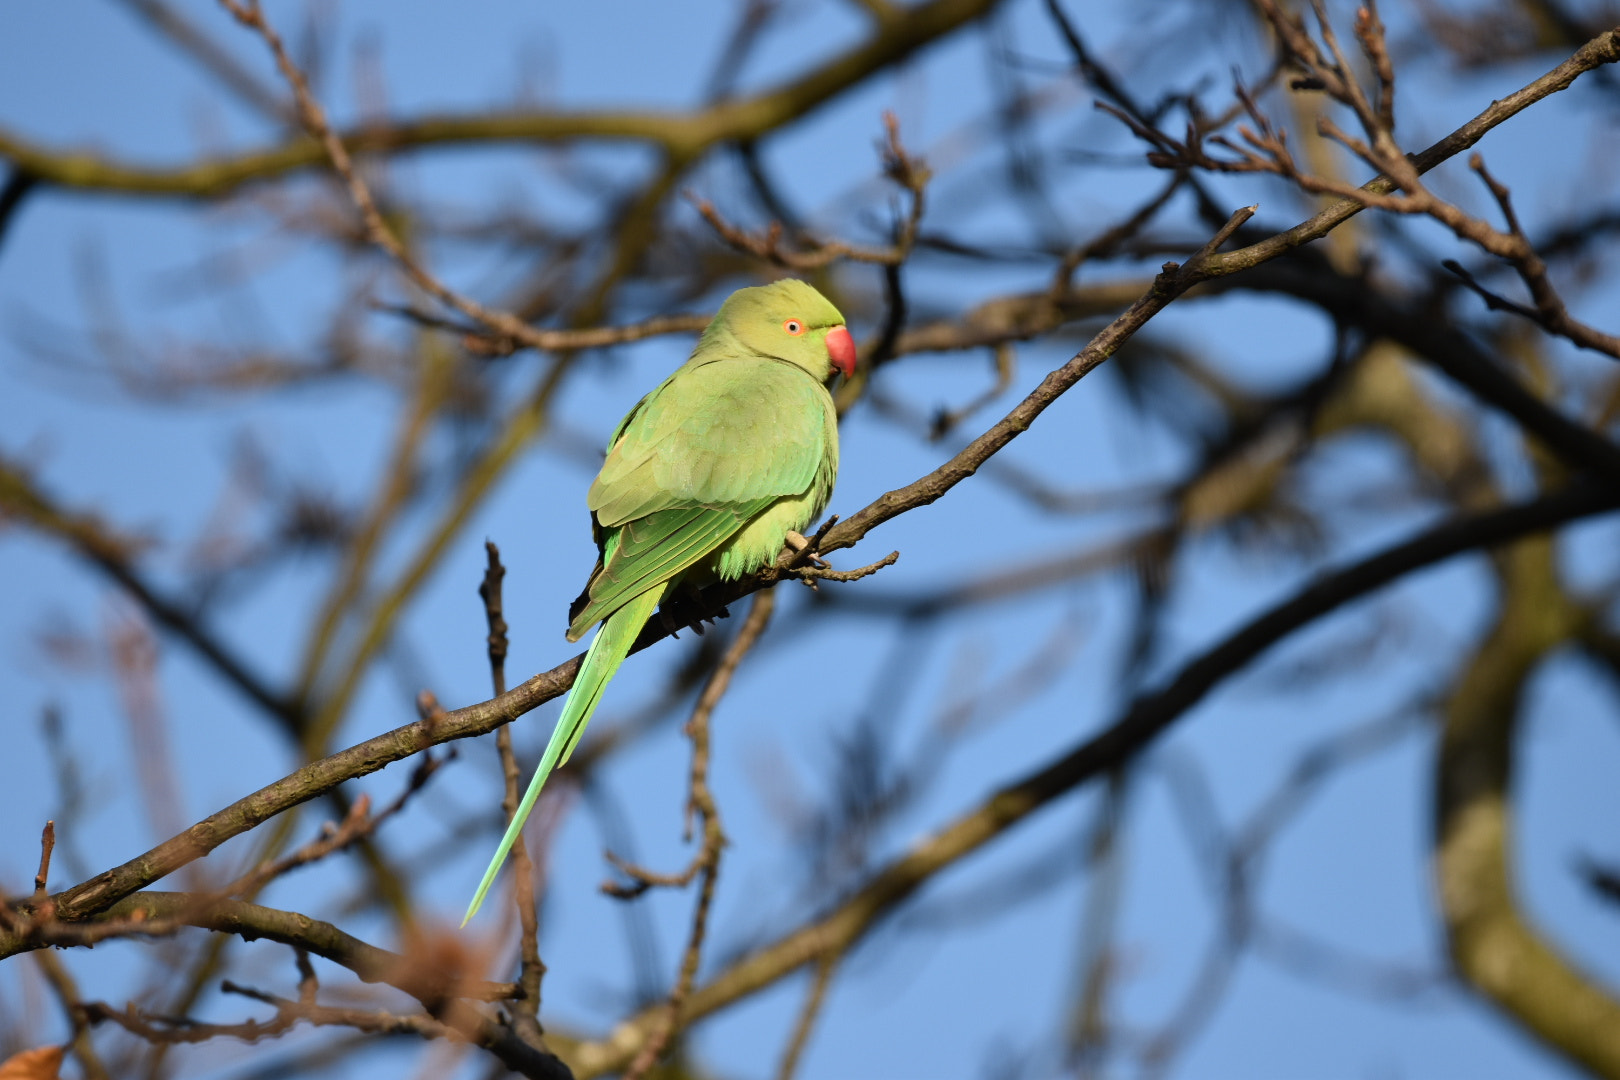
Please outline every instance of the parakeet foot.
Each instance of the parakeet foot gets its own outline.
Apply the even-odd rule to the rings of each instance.
[[[812,542],[795,530],[788,530],[784,536],[785,543],[797,553],[802,553],[812,546]],[[808,557],[809,564],[821,569],[827,569],[829,565],[813,554]]]

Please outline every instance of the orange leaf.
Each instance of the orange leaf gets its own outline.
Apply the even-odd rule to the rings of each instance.
[[[21,1052],[0,1063],[0,1080],[59,1080],[59,1070],[64,1058],[65,1048],[57,1046],[38,1048]]]

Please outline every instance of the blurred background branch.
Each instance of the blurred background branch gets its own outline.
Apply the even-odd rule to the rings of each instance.
[[[1615,918],[1620,462],[1620,176],[1613,167],[1620,10],[1606,0],[1112,6],[1044,0],[588,6],[548,13],[224,0],[217,10],[126,0],[94,10],[29,11],[0,42],[0,630],[10,726],[0,852],[0,1069],[101,1076],[819,1076],[980,1074],[996,1077],[1432,1073],[1620,1077],[1620,919]],[[559,649],[564,612],[593,558],[582,497],[614,420],[669,371],[732,288],[800,274],[839,303],[859,341],[859,372],[834,388],[845,437],[836,521],[757,576],[673,601],[647,629],[591,736],[543,795],[512,864],[513,899],[462,934],[447,930],[579,664]],[[432,749],[496,732],[495,754]]]

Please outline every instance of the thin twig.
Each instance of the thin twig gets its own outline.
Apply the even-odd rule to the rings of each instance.
[[[815,968],[808,993],[798,1015],[795,1026],[776,1073],[776,1080],[793,1080],[813,1028],[820,1015],[827,991],[839,962],[836,954],[828,954],[820,959]]]
[[[441,758],[426,753],[413,770],[406,786],[394,800],[375,815],[370,814],[370,796],[363,793],[351,804],[342,822],[335,826],[329,822],[323,826],[320,837],[279,859],[265,861],[222,888],[211,892],[208,896],[251,898],[269,883],[300,867],[319,861],[368,840],[389,819],[399,813],[413,796],[422,789],[442,765],[456,756],[453,750]],[[419,704],[423,717],[429,719],[444,712],[425,691]]]
[[[43,903],[48,899],[47,886],[51,858],[55,843],[55,825],[53,820],[48,820],[42,830],[39,866],[34,881],[34,896],[36,904]]]
[[[279,35],[265,18],[259,0],[218,0],[241,24],[257,32],[270,50],[283,77],[292,90],[302,125],[323,147],[334,171],[340,176],[361,218],[367,239],[394,259],[414,285],[440,302],[506,338],[539,349],[545,348],[537,331],[526,322],[506,312],[490,308],[444,285],[424,268],[404,246],[380,214],[369,187],[355,168],[347,148],[331,127],[321,106],[315,99],[304,75],[289,57]]]
[[[543,1047],[543,1031],[538,1019],[542,981],[547,970],[539,955],[537,910],[534,889],[534,868],[523,836],[519,834],[511,849],[514,871],[513,901],[521,921],[519,982],[525,998],[512,1009],[513,1026],[524,1041]],[[502,587],[505,572],[496,543],[486,540],[486,570],[478,591],[484,605],[488,629],[487,648],[494,694],[498,697],[506,692],[505,663],[508,651],[508,626],[504,618]],[[502,809],[507,821],[516,813],[520,797],[520,774],[508,724],[496,732],[496,743],[502,769],[504,787]]]
[[[1494,296],[1464,274],[1458,273],[1492,308],[1513,311],[1581,347],[1620,359],[1620,336],[1603,332],[1574,318],[1552,284],[1546,266],[1519,224],[1508,189],[1488,173],[1479,154],[1471,155],[1470,165],[1491,192],[1508,227],[1505,232],[1443,200],[1421,182],[1425,154],[1409,158],[1393,139],[1395,79],[1375,5],[1359,11],[1354,31],[1379,80],[1376,102],[1369,100],[1339,45],[1322,2],[1313,0],[1321,36],[1331,60],[1309,36],[1297,16],[1280,10],[1272,0],[1256,0],[1296,62],[1308,72],[1313,86],[1354,111],[1366,138],[1351,136],[1325,115],[1318,119],[1318,129],[1383,175],[1362,187],[1302,170],[1288,149],[1286,131],[1274,127],[1240,83],[1235,91],[1255,127],[1240,127],[1243,146],[1218,135],[1209,141],[1239,155],[1236,159],[1210,157],[1193,138],[1180,144],[1110,107],[1141,137],[1151,139],[1159,150],[1148,156],[1154,164],[1181,169],[1196,168],[1224,172],[1269,172],[1285,177],[1305,191],[1336,196],[1387,212],[1431,217],[1459,237],[1510,263],[1524,282],[1534,302],[1533,311]],[[1620,29],[1592,39],[1573,58],[1593,67],[1620,59]]]
[[[863,247],[838,240],[819,242],[803,250],[789,250],[782,247],[784,228],[780,222],[773,222],[762,236],[756,236],[726,221],[711,203],[688,193],[687,198],[719,236],[734,249],[786,268],[802,271],[818,270],[843,260],[893,267],[901,265],[908,259],[915,244],[926,202],[925,191],[932,174],[923,160],[908,153],[900,142],[898,119],[887,111],[883,116],[886,138],[880,149],[884,175],[910,195],[910,211],[898,222],[894,242],[886,248]]]
[[[33,954],[33,958],[59,1002],[73,1031],[69,1047],[79,1062],[86,1080],[109,1080],[110,1074],[95,1048],[88,1029],[89,1025],[82,1009],[82,999],[76,982],[59,956],[53,950],[41,950]]]
[[[87,1002],[81,1007],[90,1024],[113,1023],[127,1032],[150,1043],[198,1044],[220,1038],[232,1038],[251,1043],[283,1036],[302,1023],[317,1027],[343,1027],[374,1034],[411,1034],[426,1039],[458,1039],[457,1033],[449,1026],[422,1014],[408,1015],[382,1011],[302,1004],[226,981],[225,991],[273,1005],[276,1014],[266,1021],[250,1020],[235,1024],[211,1023],[191,1019],[150,1014],[139,1010],[131,1003],[120,1011],[103,1002]]]
[[[792,568],[789,575],[811,585],[820,580],[839,582],[852,582],[872,575],[882,568],[895,564],[899,557],[899,551],[892,551],[881,559],[871,564],[849,571],[837,571],[812,565],[798,566]]]
[[[716,667],[695,706],[686,730],[693,744],[687,809],[688,821],[694,812],[702,820],[702,846],[695,869],[702,875],[690,931],[676,984],[660,1012],[660,1019],[623,1076],[623,1080],[637,1080],[650,1070],[683,1024],[681,1012],[695,982],[726,838],[708,778],[711,749],[710,724],[714,709],[724,695],[740,662],[763,633],[774,609],[775,593],[771,590],[758,594],[737,636]]]
[[[636,342],[659,336],[700,331],[712,320],[712,315],[699,314],[659,316],[634,324],[573,329],[551,329],[535,328],[533,337],[522,343],[492,333],[487,329],[432,314],[408,305],[377,302],[372,305],[379,310],[398,315],[419,325],[454,333],[460,336],[460,344],[471,352],[485,356],[507,356],[533,341],[538,347],[561,352],[605,347]]]

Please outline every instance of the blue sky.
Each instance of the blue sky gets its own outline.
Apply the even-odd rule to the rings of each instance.
[[[358,499],[383,467],[397,397],[372,385],[326,384],[260,399],[130,405],[77,361],[179,355],[196,340],[300,354],[347,292],[329,255],[267,242],[263,216],[207,205],[45,190],[24,205],[0,249],[0,453],[27,461],[55,495],[152,539],[154,576],[172,584],[227,486],[227,452],[248,437],[290,474]],[[870,723],[903,755],[926,743],[944,709],[1017,673],[1034,643],[1051,646],[1062,667],[1031,698],[988,709],[913,808],[876,842],[875,857],[895,853],[1112,718],[1132,585],[1117,574],[986,608],[897,654],[894,624],[851,616],[805,624],[797,586],[716,717],[716,789],[730,837],[710,961],[748,944],[807,895],[780,805],[831,791],[839,744]],[[1228,828],[1258,807],[1306,747],[1441,689],[1491,612],[1485,567],[1472,557],[1426,571],[1294,638],[1188,715],[1138,771],[1127,806],[1116,1018],[1135,1028],[1160,1023],[1182,993],[1215,922],[1164,777],[1196,763]],[[374,57],[392,115],[479,109],[517,96],[562,107],[694,105],[735,12],[730,4],[352,3],[329,9],[332,66],[320,94],[339,120],[355,116],[358,57]],[[1034,1076],[1055,1072],[1089,878],[1071,875],[977,923],[885,926],[840,971],[800,1075],[861,1078],[999,1075],[1021,1058]],[[0,887],[19,892],[33,873],[39,825],[60,809],[38,718],[57,704],[92,802],[65,842],[53,886],[128,858],[160,839],[139,798],[129,724],[109,679],[46,656],[40,636],[65,628],[94,640],[129,618],[129,601],[51,544],[14,528],[0,534],[0,700],[11,765],[0,796]],[[157,164],[263,145],[272,134],[112,2],[69,0],[14,11],[0,40],[0,126],[44,143]],[[1450,987],[1394,1004],[1349,994],[1252,955],[1176,1072],[1185,1077],[1563,1077],[1571,1072]],[[1422,723],[1320,791],[1267,859],[1258,902],[1281,920],[1364,956],[1430,973],[1444,967],[1426,862],[1431,731]],[[406,616],[407,670],[451,705],[488,696],[476,587],[486,535],[503,546],[514,679],[567,659],[562,617],[593,559],[582,499],[591,471],[555,437],[532,449],[463,532]],[[896,111],[907,143],[939,163],[937,224],[967,238],[1017,236],[1020,217],[974,198],[998,174],[993,150],[958,151],[958,135],[988,104],[984,38],[972,30],[810,115],[765,147],[770,168],[819,225],[854,232],[886,203],[874,180],[881,111]],[[1524,741],[1517,824],[1524,903],[1552,937],[1613,985],[1620,982],[1620,923],[1570,873],[1577,854],[1616,859],[1616,696],[1575,659],[1558,659],[1536,678]],[[1000,561],[1069,552],[1129,532],[1127,516],[1049,517],[976,478],[941,502],[888,524],[838,565],[901,550],[900,564],[854,589],[924,588]],[[555,841],[545,915],[546,1022],[599,1035],[627,1008],[634,967],[619,904],[602,897],[601,818],[573,804]],[[180,646],[164,644],[159,672],[183,820],[193,821],[295,767],[294,749]],[[1163,480],[1186,462],[1178,443],[1131,411],[1107,367],[1062,400],[1006,454],[1067,488],[1114,488]],[[1248,385],[1285,386],[1321,364],[1332,328],[1289,302],[1239,295],[1177,306],[1153,325]],[[1156,676],[1299,585],[1312,567],[1208,540],[1196,542]],[[1593,116],[1582,100],[1552,102],[1495,133],[1481,146],[1533,225],[1554,218],[1592,161]],[[1168,4],[1126,21],[1109,5],[1074,5],[1089,36],[1119,68],[1145,67],[1150,90],[1189,80],[1155,45],[1188,50],[1221,86],[1231,62],[1256,63],[1246,35]],[[410,156],[390,180],[433,206],[566,208],[569,192],[525,150]],[[647,865],[677,867],[686,749],[672,724],[616,759],[601,781]],[[924,890],[921,915],[1029,864],[1076,857],[1099,803],[1094,788],[1059,802]],[[328,567],[295,559],[233,609],[223,633],[270,676],[289,674]],[[559,408],[568,430],[600,443],[618,416],[683,357],[686,339],[660,339],[592,359],[568,379]],[[847,514],[936,466],[948,449],[913,439],[862,406],[847,421],[834,512]],[[722,1077],[771,1075],[805,987],[797,977],[697,1030],[696,1055]],[[777,82],[860,39],[857,6],[814,2],[780,20],[739,78],[744,90]],[[473,742],[386,836],[401,859],[443,837],[443,822],[494,799],[494,750]],[[1406,135],[1416,147],[1557,62],[1543,59],[1409,85],[1426,105]],[[882,373],[880,388],[924,408],[971,399],[991,377],[982,355],[909,358]],[[1349,641],[1373,614],[1399,628],[1375,679],[1340,679],[1279,695],[1289,665]],[[1081,235],[1130,206],[1159,179],[1144,169],[1068,170],[1058,213]],[[331,898],[351,879],[335,864],[281,881],[264,901],[336,919],[361,936],[389,933],[376,918],[346,919]],[[1307,478],[1327,489],[1387,482],[1401,466],[1372,440],[1348,439],[1326,450]],[[597,725],[628,717],[653,699],[692,641],[638,656],[614,682]],[[410,720],[408,688],[384,666],[372,674],[338,738],[345,745]],[[915,274],[961,304],[1045,282],[1047,267],[963,271],[945,264]],[[1329,541],[1330,562],[1368,552],[1435,516],[1434,505],[1347,518]],[[91,992],[119,1003],[149,945],[123,943],[63,957]],[[422,904],[454,921],[486,856],[482,842],[421,872]],[[1048,138],[1123,153],[1131,146],[1076,93],[1041,122]],[[1064,60],[1038,3],[1011,3],[1001,33],[1056,83]],[[672,975],[692,899],[685,892],[645,898],[661,979]],[[1020,348],[1016,384],[968,427],[983,428],[1072,351],[1067,338]],[[492,290],[513,280],[520,262],[446,247],[439,266],[461,287]],[[1574,572],[1593,582],[1614,571],[1613,521],[1571,530]],[[221,1045],[183,1051],[189,1073],[227,1078],[283,1048]],[[1301,205],[1274,184],[1215,183],[1231,207],[1261,200],[1263,221],[1292,225]],[[210,4],[183,10],[267,80],[263,49]],[[58,1022],[16,960],[0,971],[0,1008],[28,1009],[51,1038]],[[185,286],[218,255],[266,260],[247,287],[221,294]],[[284,948],[241,947],[242,980],[286,991],[294,976]],[[102,279],[123,331],[105,356],[83,331]],[[588,148],[581,161],[616,178],[647,168],[636,152]],[[723,204],[738,183],[723,167],[702,166],[686,182]],[[521,750],[541,747],[557,709],[549,705],[516,725]],[[381,562],[397,566],[426,526],[418,514],[383,548]],[[889,706],[896,654],[923,666],[915,690]],[[399,766],[352,785],[385,800],[406,780]],[[251,1014],[246,1002],[211,998],[201,1012],[218,1020]],[[1594,320],[1617,298],[1611,281],[1579,301]],[[516,361],[504,389],[516,395],[533,380],[533,357]],[[1436,185],[1463,193],[1467,170],[1455,164]],[[275,3],[270,17],[295,28],[303,8]],[[417,1066],[388,1059],[365,1076]],[[235,843],[209,861],[243,858]]]

